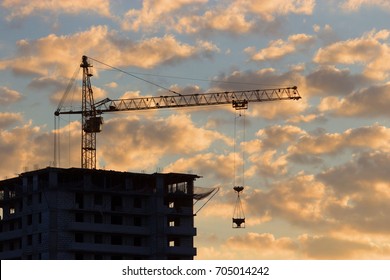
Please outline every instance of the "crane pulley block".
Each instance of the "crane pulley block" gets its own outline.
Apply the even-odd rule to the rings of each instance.
[[[233,100],[232,103],[232,107],[237,110],[243,110],[248,109],[248,101],[246,100]]]

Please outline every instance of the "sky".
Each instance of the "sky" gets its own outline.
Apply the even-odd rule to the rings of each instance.
[[[390,259],[390,155],[390,114],[388,108],[390,101],[390,2],[385,0],[261,0],[177,0],[109,1],[99,0],[69,1],[43,0],[39,1],[3,0],[0,4],[0,178],[10,178],[24,171],[54,165],[54,112],[69,84],[72,88],[66,102],[67,106],[78,107],[81,99],[81,72],[77,72],[83,55],[105,63],[93,62],[91,81],[95,99],[168,95],[167,88],[183,94],[222,91],[259,89],[297,86],[302,99],[249,104],[249,110],[236,113],[229,105],[198,108],[104,114],[103,130],[97,137],[97,166],[102,169],[137,172],[180,172],[201,175],[195,186],[220,190],[195,217],[197,259]],[[80,167],[81,124],[79,116],[60,115],[60,167]],[[246,218],[245,228],[232,229],[232,216],[237,195],[232,188],[236,185],[244,185],[241,199]],[[114,70],[106,65],[121,69],[133,76]],[[78,76],[74,84],[70,82],[75,72]]]

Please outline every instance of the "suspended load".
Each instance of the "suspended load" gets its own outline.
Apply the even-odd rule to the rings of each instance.
[[[245,217],[241,201],[240,196],[240,192],[242,192],[244,188],[243,186],[236,186],[233,188],[236,193],[237,191],[237,196],[236,203],[234,209],[232,221],[232,227],[235,228],[245,228]]]

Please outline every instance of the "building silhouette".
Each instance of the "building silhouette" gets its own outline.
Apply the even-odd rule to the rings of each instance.
[[[49,167],[42,169],[23,173],[16,177],[0,181],[0,208],[1,213],[0,228],[0,259],[161,259],[193,259],[196,254],[193,240],[196,235],[193,210],[194,182],[200,176],[189,174],[169,173],[165,174],[159,173],[149,174],[73,168],[67,169]]]

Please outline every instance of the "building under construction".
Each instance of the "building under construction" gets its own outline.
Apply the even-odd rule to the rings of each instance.
[[[44,169],[22,173],[17,177],[0,181],[1,232],[0,237],[0,259],[157,259],[193,259],[196,254],[193,240],[196,235],[193,206],[194,190],[194,182],[199,175],[171,173],[163,174],[159,173],[149,174],[74,168],[66,169],[49,167]]]

